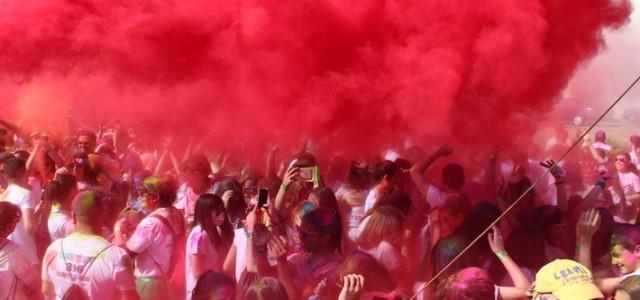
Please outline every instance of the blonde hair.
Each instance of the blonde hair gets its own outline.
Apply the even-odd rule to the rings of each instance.
[[[357,239],[357,244],[363,249],[369,249],[377,245],[381,242],[386,240],[388,241],[396,237],[400,237],[402,233],[404,217],[400,211],[394,207],[385,205],[374,209],[373,213],[369,216],[364,229]]]

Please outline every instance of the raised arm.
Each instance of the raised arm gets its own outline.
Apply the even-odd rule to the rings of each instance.
[[[592,269],[591,262],[591,250],[592,238],[599,227],[601,222],[601,218],[597,210],[591,209],[583,213],[582,212],[576,227],[576,245],[575,260],[591,270]]]
[[[295,167],[290,167],[287,171],[284,176],[283,181],[277,194],[274,201],[274,206],[277,212],[278,212],[282,215],[288,215],[282,211],[284,208],[284,198],[286,194],[287,190],[295,179],[299,172],[299,168]]]
[[[300,289],[294,285],[292,278],[293,275],[286,257],[287,249],[286,242],[286,238],[280,235],[272,236],[273,237],[269,240],[268,247],[268,251],[270,256],[276,258],[278,263],[277,266],[278,277],[285,289],[290,299],[300,299]]]
[[[554,160],[549,160],[540,163],[540,165],[550,170],[550,172],[554,178],[556,187],[557,201],[557,206],[561,211],[567,212],[568,208],[568,201],[566,193],[565,183],[566,181],[565,177],[566,173]]]
[[[600,164],[606,163],[606,157],[601,156],[600,153],[598,153],[597,149],[592,146],[589,147],[590,151],[590,152],[593,158]]]
[[[606,172],[601,172],[599,180],[595,184],[584,197],[584,198],[580,203],[577,209],[581,212],[595,206],[595,202],[605,189],[606,184],[610,177]]]
[[[511,299],[524,297],[526,292],[530,285],[530,282],[512,258],[505,251],[503,238],[499,230],[496,226],[492,226],[492,232],[488,234],[488,241],[491,249],[498,258],[508,273],[513,282],[516,289],[504,289],[500,286],[500,291],[503,299]],[[508,290],[509,297],[505,297],[502,293]]]
[[[20,127],[5,120],[0,118],[0,125],[1,125],[12,131],[16,134],[18,135],[22,135],[22,131],[21,131]]]
[[[269,148],[269,150],[267,154],[265,170],[265,178],[278,178],[275,166],[275,157],[276,159],[277,146],[274,145]]]
[[[497,177],[497,154],[492,154],[489,159],[487,167],[485,171],[485,177],[484,179],[485,189],[490,193],[491,199],[496,199],[498,195],[497,194],[497,187],[496,183]]]
[[[429,185],[427,181],[424,176],[424,173],[438,158],[450,155],[454,151],[447,145],[443,145],[435,152],[429,156],[424,160],[419,162],[412,166],[409,171],[412,180],[423,197],[427,196],[428,187]]]

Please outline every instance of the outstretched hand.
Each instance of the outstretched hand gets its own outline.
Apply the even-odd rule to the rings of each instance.
[[[551,174],[555,178],[557,182],[560,181],[564,180],[564,176],[566,175],[565,171],[553,160],[549,159],[551,160],[547,160],[544,162],[540,162],[540,165],[550,170]]]
[[[495,253],[498,253],[504,251],[504,241],[500,231],[496,225],[492,226],[492,232],[488,233],[488,242],[492,251]]]
[[[348,274],[342,278],[342,289],[338,298],[340,300],[356,300],[360,299],[361,293],[362,295],[364,284],[364,278],[362,275],[354,274]]]
[[[286,239],[284,236],[278,235],[272,235],[267,245],[268,253],[268,255],[274,258],[278,259],[282,259],[286,257],[287,251],[287,246]]]
[[[581,214],[577,224],[576,233],[579,238],[591,238],[598,229],[601,223],[601,219],[600,215],[597,210],[591,209]]]
[[[298,176],[299,172],[299,168],[297,167],[292,167],[287,170],[283,179],[282,185],[286,187],[290,187],[289,186],[295,179]]]

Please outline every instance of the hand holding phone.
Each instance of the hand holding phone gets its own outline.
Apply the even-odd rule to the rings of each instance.
[[[300,168],[298,174],[302,181],[309,182],[313,182],[313,183],[317,182],[318,175],[317,166],[312,167]]]
[[[263,208],[267,204],[268,198],[268,190],[264,188],[260,188],[262,189],[259,189],[258,200],[258,208]]]

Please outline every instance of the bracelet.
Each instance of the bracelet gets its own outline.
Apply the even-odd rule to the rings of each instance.
[[[254,233],[252,232],[245,231],[246,237],[248,239],[252,239],[254,237]]]
[[[503,250],[496,253],[496,254],[499,260],[502,261],[508,257],[509,257],[507,253]]]
[[[283,184],[280,185],[280,190],[284,192],[286,192],[288,187]]]

